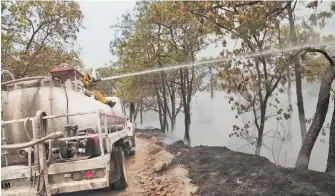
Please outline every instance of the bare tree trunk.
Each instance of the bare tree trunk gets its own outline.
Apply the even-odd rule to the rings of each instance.
[[[130,112],[130,116],[129,117],[131,122],[133,122],[133,112]],[[130,105],[130,107],[131,107],[131,106]]]
[[[159,98],[161,107],[161,111],[163,116],[162,119],[162,123],[161,130],[165,133],[167,130],[168,125],[167,122],[168,107],[167,102],[166,96],[167,96],[166,92],[166,88],[165,84],[166,82],[165,73],[163,72],[162,71],[160,75],[161,77],[156,81],[161,81],[159,82],[163,85],[160,87],[162,90],[162,94],[160,98],[160,95]],[[157,37],[158,38],[157,47],[158,61],[157,61],[161,68],[163,65],[162,66],[161,55],[161,42],[160,44],[161,38],[161,24],[158,24],[158,28]],[[160,91],[159,90],[156,85],[156,92],[159,96]],[[162,96],[163,100],[163,104],[161,100],[161,99]]]
[[[325,71],[324,77],[321,83],[321,85],[315,114],[313,120],[306,137],[304,141],[300,150],[296,164],[296,168],[298,168],[307,169],[309,163],[311,152],[321,129],[325,120],[328,109],[330,96],[331,85],[334,80],[335,76],[335,67],[333,66],[329,66]]]
[[[168,127],[167,114],[167,106],[164,102],[163,112],[163,116],[164,126],[164,132],[167,132],[168,131]]]
[[[287,73],[288,87],[287,91],[288,95],[288,101],[289,107],[291,107],[289,114],[290,114],[290,118],[287,120],[288,128],[289,139],[291,139],[292,135],[292,102],[291,85],[291,75],[290,70],[288,65]]]
[[[137,117],[140,107],[138,104],[134,112],[133,121],[131,122],[136,122]]]
[[[140,117],[140,122],[142,126],[143,123],[143,104],[141,103]]]
[[[215,97],[214,96],[214,92],[213,81],[213,77],[212,68],[210,65],[209,69],[210,73],[210,90],[211,98]]]
[[[331,173],[329,174],[335,175],[335,97],[333,101],[334,103],[334,109],[332,118],[330,127],[329,142],[329,149],[327,162],[326,173]]]
[[[189,147],[190,145],[191,147],[190,135],[189,135],[191,119],[190,114],[190,105],[188,100],[189,100],[187,91],[191,89],[189,89],[187,84],[188,82],[188,77],[187,71],[188,73],[188,68],[184,68],[184,72],[183,69],[180,69],[181,90],[184,112],[184,122],[185,126],[184,139]]]
[[[159,119],[161,131],[164,132],[164,128],[163,130],[164,126],[163,128],[163,122],[162,118],[161,109],[162,108],[158,107],[159,109],[158,108],[159,112]]]
[[[297,101],[299,117],[300,126],[301,132],[302,142],[303,142],[306,136],[307,132],[305,116],[303,99],[302,92],[302,84],[301,69],[301,65],[299,61],[298,56],[294,56],[294,66],[296,81],[296,87]],[[290,4],[287,8],[289,19],[290,30],[291,38],[293,44],[297,44],[297,40],[295,27],[293,15],[293,10],[290,2]]]
[[[185,124],[185,129],[184,140],[186,141],[186,145],[189,146],[191,146],[191,142],[189,133],[190,129],[191,121],[190,109],[187,105],[185,108],[184,106],[185,118],[184,122]]]
[[[266,104],[261,104],[261,118],[260,125],[256,128],[258,128],[258,134],[256,148],[255,153],[256,155],[260,155],[261,151],[262,142],[264,129],[265,121]]]
[[[165,124],[163,116],[163,108],[159,93],[158,89],[157,84],[155,84],[156,96],[158,108],[159,118],[161,130],[163,132],[165,132]]]
[[[177,117],[172,117],[171,120],[171,132],[173,132],[175,130],[176,118]]]
[[[166,85],[165,86],[166,82],[165,73],[162,72],[161,75],[162,90],[163,106],[164,106],[163,109],[163,118],[165,126],[165,128],[164,132],[168,131],[168,124],[167,120],[168,114],[168,105],[167,100]]]
[[[170,118],[171,124],[171,132],[173,132],[175,128],[176,117],[177,115],[176,106],[175,93],[176,95],[175,90],[175,83],[174,85],[171,81],[171,86],[170,90],[171,90],[170,96],[171,106],[171,120]]]
[[[258,79],[258,84],[257,82],[258,89],[256,90],[258,90],[257,94],[260,101],[260,107],[261,113],[260,120],[260,124],[258,124],[257,116],[256,115],[256,111],[254,107],[254,113],[255,123],[257,128],[258,134],[255,152],[256,155],[260,155],[261,151],[261,150],[263,135],[265,120],[266,110],[268,97],[263,98],[262,89],[263,89],[261,79],[261,74],[258,61],[256,61],[256,67]]]

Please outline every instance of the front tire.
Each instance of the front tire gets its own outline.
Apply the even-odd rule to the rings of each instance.
[[[120,170],[120,178],[112,184],[116,190],[122,190],[126,189],[128,185],[127,182],[127,177],[126,166],[125,155],[124,151],[122,147],[117,147],[118,155],[118,162]]]

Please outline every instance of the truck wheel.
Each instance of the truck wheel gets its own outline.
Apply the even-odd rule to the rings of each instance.
[[[117,190],[124,190],[127,186],[127,176],[126,167],[125,156],[124,151],[122,147],[117,147],[118,149],[118,160],[120,171],[120,177],[117,181],[113,183],[114,188]]]

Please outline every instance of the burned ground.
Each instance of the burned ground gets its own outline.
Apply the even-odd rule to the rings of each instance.
[[[308,170],[299,170],[292,168],[279,168],[267,159],[263,157],[232,151],[225,147],[218,147],[200,146],[189,148],[184,145],[182,141],[178,141],[170,145],[166,145],[161,142],[157,142],[168,151],[176,155],[172,163],[176,165],[184,165],[188,172],[192,184],[198,186],[198,190],[195,195],[278,195],[318,195],[331,196],[335,195],[335,177],[325,173]],[[149,138],[154,136],[162,139],[162,135],[158,130],[154,131],[140,131],[143,137]]]
[[[202,195],[330,195],[335,195],[335,177],[324,173],[307,170],[300,170],[284,168],[278,168],[266,158],[248,154],[232,151],[224,147],[219,147],[197,146],[199,147],[185,148],[187,147],[167,148],[173,153],[181,152],[172,163],[177,164],[181,164],[185,166],[189,172],[191,182],[199,187],[197,194]]]

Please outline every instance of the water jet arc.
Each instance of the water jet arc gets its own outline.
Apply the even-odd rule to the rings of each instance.
[[[252,58],[267,55],[275,54],[277,53],[290,52],[298,50],[309,47],[318,47],[327,45],[327,46],[331,45],[335,45],[335,41],[330,41],[328,42],[324,42],[316,44],[307,44],[281,49],[277,49],[265,51],[261,51],[253,53],[240,55],[231,57],[227,57],[210,60],[197,62],[193,63],[176,65],[168,65],[160,68],[152,69],[131,73],[127,73],[114,76],[107,77],[100,79],[103,81],[109,80],[113,80],[126,77],[142,75],[158,72],[171,70],[194,66],[199,66],[209,64],[213,64],[226,61],[239,59],[246,58]]]

